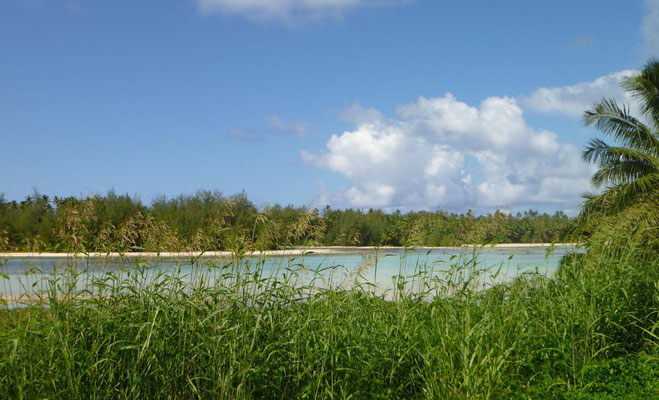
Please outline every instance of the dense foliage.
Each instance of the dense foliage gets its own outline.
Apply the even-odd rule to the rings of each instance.
[[[383,295],[375,293],[370,285],[356,283],[352,287],[299,285],[295,274],[310,272],[304,267],[281,266],[286,278],[266,279],[258,268],[209,284],[205,279],[188,280],[174,269],[157,279],[144,264],[123,272],[113,271],[97,276],[90,292],[75,294],[68,289],[79,279],[86,279],[76,267],[51,276],[45,294],[26,307],[14,310],[0,307],[0,398],[102,399],[133,398],[271,399],[276,398],[399,399],[647,399],[659,396],[659,257],[621,238],[614,239],[615,246],[594,247],[583,256],[570,258],[553,279],[531,274],[483,290],[476,284],[477,266],[466,260],[466,265],[456,265],[455,274],[440,280],[422,274],[399,279],[393,290]],[[227,270],[210,262],[192,274],[214,269]],[[469,277],[460,273],[462,267],[471,268]],[[637,232],[647,238],[653,232]]]
[[[297,245],[337,245],[450,246],[490,241],[503,243],[536,242],[556,242],[565,240],[572,226],[571,219],[561,212],[550,215],[529,211],[512,215],[499,212],[476,217],[472,212],[457,214],[440,211],[434,212],[386,213],[380,210],[335,210],[328,207],[321,211],[304,207],[284,206],[277,205],[259,209],[243,194],[225,197],[220,192],[200,191],[194,195],[171,198],[158,198],[148,207],[138,199],[110,192],[105,196],[51,198],[36,192],[21,202],[7,201],[0,195],[0,251],[123,251],[142,250],[155,251],[241,249],[269,249]]]
[[[176,243],[184,248],[197,239],[202,246],[226,246],[235,251],[237,264],[245,247],[316,240],[348,240],[353,232],[394,232],[391,221],[400,221],[409,237],[421,238],[446,223],[447,231],[464,235],[499,219],[499,228],[526,221],[521,235],[563,219],[589,234],[585,254],[570,255],[554,277],[529,274],[482,290],[477,276],[489,276],[493,271],[478,271],[477,259],[455,261],[453,273],[441,279],[417,273],[397,277],[394,288],[378,294],[371,285],[357,280],[350,285],[312,285],[298,279],[299,273],[324,278],[295,259],[282,264],[279,278],[268,278],[256,260],[249,271],[211,259],[190,272],[173,269],[155,275],[148,264],[136,264],[133,268],[86,275],[84,258],[45,277],[42,295],[0,300],[0,398],[50,398],[54,399],[113,398],[208,398],[219,399],[322,398],[359,399],[650,399],[659,395],[659,204],[646,200],[615,214],[583,214],[577,221],[528,213],[514,217],[498,214],[482,217],[436,213],[386,214],[379,211],[325,210],[321,215],[303,208],[277,207],[259,211],[242,195],[226,198],[216,193],[201,192],[196,195],[156,201],[150,208],[127,196],[56,200],[53,205],[43,196],[35,196],[22,204],[4,202],[2,216],[15,212],[11,220],[33,228],[33,237],[53,237],[67,249],[82,249],[100,238],[89,226],[115,240],[127,237],[121,246],[149,243]],[[93,285],[83,293],[71,289],[82,279]],[[206,272],[222,277],[219,282],[202,278]],[[26,306],[12,310],[8,301]]]

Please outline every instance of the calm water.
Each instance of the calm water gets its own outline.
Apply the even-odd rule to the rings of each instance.
[[[357,282],[375,284],[380,290],[388,290],[394,286],[394,281],[402,276],[409,280],[420,279],[455,279],[457,273],[461,279],[476,271],[482,285],[505,281],[525,273],[537,273],[550,276],[556,271],[563,256],[569,251],[575,251],[574,247],[557,246],[551,249],[543,248],[506,248],[471,250],[473,249],[393,250],[365,251],[331,255],[308,254],[303,256],[293,257],[285,256],[249,257],[239,260],[232,260],[228,258],[204,258],[192,259],[156,258],[139,260],[103,257],[58,259],[38,258],[11,258],[0,260],[0,272],[10,279],[0,278],[0,296],[7,297],[38,293],[45,290],[54,280],[62,287],[70,287],[80,290],[89,289],[91,283],[110,278],[135,278],[137,272],[146,285],[161,281],[169,275],[190,283],[221,284],[239,274],[248,275],[257,272],[259,277],[285,279],[301,284],[313,283],[318,286],[353,284]]]

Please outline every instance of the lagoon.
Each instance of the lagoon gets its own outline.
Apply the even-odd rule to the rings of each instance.
[[[489,246],[475,247],[440,248],[314,248],[252,254],[239,256],[227,252],[205,253],[118,254],[105,255],[21,254],[0,254],[0,296],[11,301],[37,296],[56,286],[59,292],[73,293],[82,292],[97,294],[103,282],[120,282],[128,280],[147,286],[174,279],[188,285],[191,290],[200,285],[224,285],[241,277],[261,281],[284,280],[299,286],[332,287],[352,288],[356,285],[367,285],[383,293],[400,287],[400,282],[406,282],[406,290],[423,291],[432,281],[436,285],[449,280],[454,281],[477,280],[476,286],[483,287],[510,280],[524,274],[535,274],[550,276],[557,270],[564,255],[571,251],[581,251],[580,246],[570,245]]]

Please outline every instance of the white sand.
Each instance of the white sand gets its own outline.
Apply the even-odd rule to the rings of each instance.
[[[209,251],[205,252],[126,252],[122,253],[112,252],[68,253],[46,252],[0,252],[0,258],[67,258],[71,257],[84,258],[88,257],[95,258],[107,257],[114,258],[152,258],[156,257],[167,258],[230,257],[234,254],[229,251]],[[249,252],[246,255],[257,256],[299,256],[311,253],[325,255],[372,251],[387,251],[404,250],[404,247],[388,246],[377,247],[371,246],[320,246],[316,247],[300,247],[292,249]],[[458,247],[415,247],[411,249],[428,250],[438,249],[483,248],[505,249],[524,248],[544,248],[552,246],[560,246],[575,247],[581,245],[577,243],[507,243],[509,244],[479,245],[465,245]]]

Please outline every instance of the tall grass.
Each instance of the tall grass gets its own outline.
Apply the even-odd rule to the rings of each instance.
[[[479,271],[476,257],[440,276],[419,268],[413,276],[398,275],[391,290],[381,293],[356,276],[351,282],[332,278],[338,270],[311,270],[294,259],[273,273],[258,260],[245,269],[235,262],[209,264],[197,269],[164,271],[139,263],[129,272],[116,270],[94,275],[73,268],[52,272],[42,295],[23,307],[0,310],[0,398],[102,399],[117,398],[225,399],[360,398],[480,399],[499,398],[616,398],[620,395],[645,397],[659,394],[659,263],[656,257],[637,258],[638,249],[632,246],[608,255],[605,247],[569,259],[552,279],[531,273],[485,289],[479,277],[494,271]],[[81,292],[79,279],[86,279]]]

